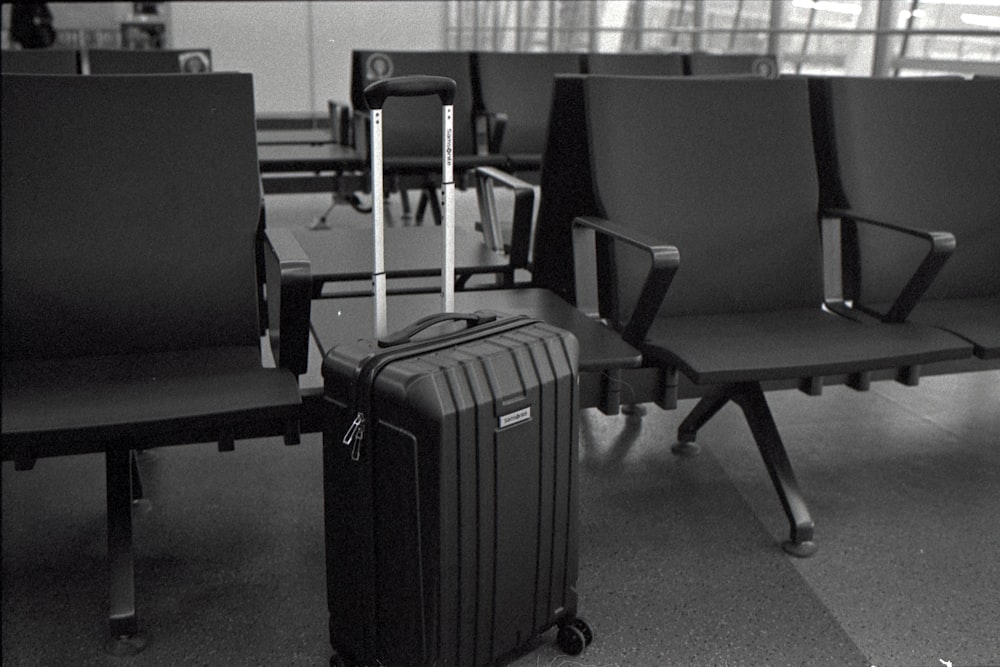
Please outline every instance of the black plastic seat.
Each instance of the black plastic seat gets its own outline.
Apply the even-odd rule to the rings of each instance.
[[[212,71],[212,50],[205,48],[195,49],[154,49],[144,50],[122,49],[89,49],[84,52],[85,73],[101,75],[116,74],[188,73],[193,75]]]
[[[551,106],[554,76],[558,74],[575,74],[581,72],[581,55],[576,53],[528,53],[478,52],[474,55],[475,109],[478,132],[477,140],[480,152],[506,155],[516,166],[516,171],[538,171],[541,167],[541,157],[545,147],[548,111]]]
[[[694,76],[724,76],[739,75],[756,76],[766,78],[776,78],[779,73],[777,61],[774,55],[769,54],[757,55],[759,54],[694,52],[685,55],[686,63],[686,74]]]
[[[887,316],[903,288],[906,276],[920,260],[920,250],[908,242],[908,236],[890,227],[864,223],[868,219],[912,229],[945,229],[955,236],[956,250],[909,316],[908,320],[942,327],[972,342],[977,358],[1000,359],[1000,165],[1000,127],[995,112],[1000,106],[1000,80],[831,78],[811,80],[818,145],[821,151],[820,174],[833,219],[841,220],[842,300],[851,302],[854,308],[881,318]],[[892,244],[892,253],[872,252],[872,248]]]
[[[680,52],[654,53],[647,52],[625,53],[609,53],[588,53],[583,56],[583,73],[588,74],[608,75],[681,76],[685,74],[685,54]]]
[[[678,373],[702,389],[703,398],[679,428],[680,451],[690,451],[698,429],[731,400],[744,411],[792,528],[786,550],[800,556],[814,552],[813,525],[763,393],[764,383],[775,380],[792,381],[809,394],[819,394],[826,380],[840,379],[859,389],[866,389],[872,370],[893,369],[901,381],[913,385],[919,378],[919,364],[969,357],[971,345],[939,329],[905,322],[905,312],[896,323],[859,322],[825,310],[817,181],[806,80],[651,78],[590,76],[585,81],[586,123],[595,196],[601,216],[577,219],[579,227],[633,234],[677,246],[681,264],[662,302],[643,294],[648,263],[621,243],[607,250],[601,298],[600,314],[623,330],[626,340],[642,348],[645,363],[663,369],[668,387],[678,385]],[[924,237],[934,256],[947,256],[947,235]],[[667,391],[660,404],[672,408],[675,397]],[[940,264],[931,264],[924,277],[928,282]]]
[[[143,495],[133,451],[150,447],[215,441],[223,451],[243,437],[283,436],[287,444],[298,443],[301,405],[297,376],[306,368],[310,287],[309,264],[288,235],[265,235],[256,153],[252,77],[245,74],[130,76],[3,76],[2,217],[3,286],[3,458],[26,470],[45,457],[104,452],[107,463],[111,652],[132,653],[144,646],[136,614],[131,536],[132,502]],[[262,327],[267,327],[275,365],[262,359]]]
[[[4,49],[0,57],[0,67],[3,73],[42,74],[80,74],[80,51],[69,49]]]

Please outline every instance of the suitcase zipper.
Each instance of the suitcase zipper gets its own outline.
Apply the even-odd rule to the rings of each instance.
[[[363,439],[365,418],[364,413],[359,411],[342,440],[343,444],[351,446],[351,459],[357,462],[360,458],[360,451],[361,443]]]

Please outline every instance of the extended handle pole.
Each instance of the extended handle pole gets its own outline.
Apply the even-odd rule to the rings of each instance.
[[[373,264],[372,277],[374,308],[374,334],[376,341],[387,335],[387,295],[384,259],[384,195],[383,172],[382,121],[382,108],[372,109],[371,124],[371,148],[372,152],[371,179],[373,222]]]
[[[455,258],[455,188],[453,172],[453,104],[445,104],[442,111],[443,131],[442,163],[443,231],[442,296],[442,312],[454,312]]]
[[[371,184],[373,204],[373,267],[372,278],[374,302],[374,334],[377,341],[387,336],[387,295],[384,259],[384,191],[382,131],[382,107],[388,97],[397,96],[407,97],[437,95],[442,102],[442,198],[443,216],[442,307],[443,312],[454,311],[455,254],[454,179],[453,170],[454,152],[453,121],[456,81],[446,77],[418,75],[385,79],[369,85],[364,91],[364,97],[371,111]]]

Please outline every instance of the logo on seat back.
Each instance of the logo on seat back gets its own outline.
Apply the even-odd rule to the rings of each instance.
[[[376,52],[369,55],[365,62],[366,81],[371,82],[378,81],[392,76],[394,68],[393,60],[388,54]]]
[[[765,57],[755,58],[752,64],[752,70],[755,74],[764,78],[772,79],[777,78],[777,73],[775,63],[769,58]]]
[[[211,63],[207,54],[197,51],[178,53],[178,64],[179,72],[184,73],[203,73],[211,71]]]

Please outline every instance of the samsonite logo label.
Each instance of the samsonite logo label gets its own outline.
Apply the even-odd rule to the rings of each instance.
[[[516,411],[499,417],[499,428],[501,429],[520,423],[531,420],[531,407],[529,406]]]

